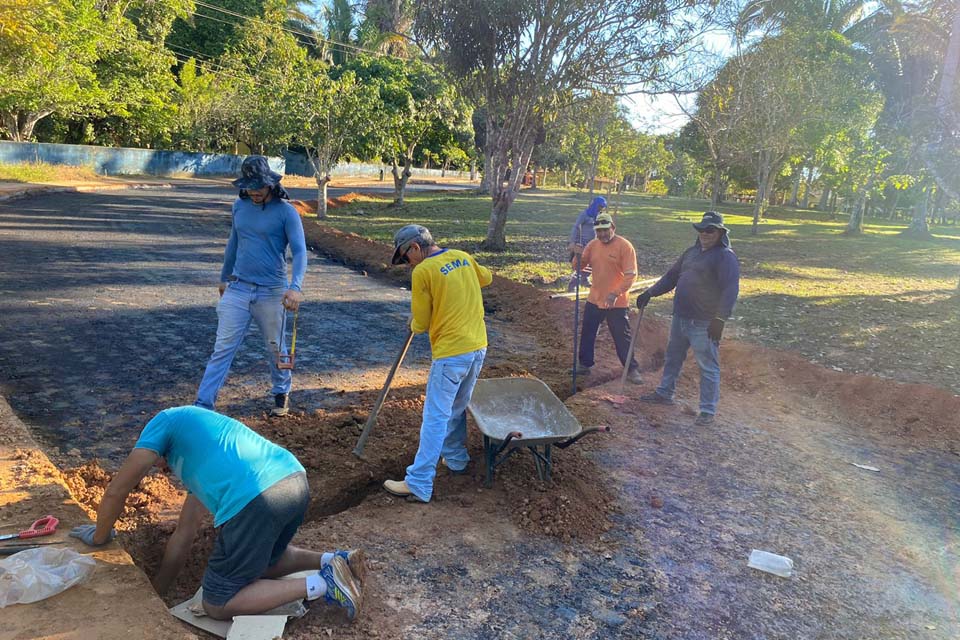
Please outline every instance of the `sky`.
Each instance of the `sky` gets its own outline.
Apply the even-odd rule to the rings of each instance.
[[[624,103],[627,108],[633,123],[640,130],[656,134],[662,134],[674,132],[682,128],[689,118],[684,114],[683,109],[691,110],[697,94],[690,93],[676,96],[665,94],[654,95],[644,94],[637,94],[624,99]],[[696,55],[712,58],[715,65],[733,54],[735,46],[732,34],[724,31],[711,31],[701,36],[698,43],[706,51]],[[680,60],[679,64],[685,66],[690,62],[697,65],[700,61],[690,61]],[[633,87],[637,91],[643,87]]]

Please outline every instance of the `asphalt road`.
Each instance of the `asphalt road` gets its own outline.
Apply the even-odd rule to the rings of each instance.
[[[229,212],[235,191],[223,185],[180,182],[172,189],[133,190],[83,194],[57,194],[0,204],[0,392],[53,453],[116,461],[128,451],[147,418],[163,408],[192,403],[216,334],[217,281],[230,223]],[[399,330],[408,314],[408,291],[385,285],[311,253],[304,290],[308,298],[300,314],[292,407],[306,410],[336,404],[350,380],[363,372],[389,365],[401,340]],[[237,357],[217,407],[229,415],[251,415],[272,405],[262,340],[254,327]],[[407,366],[424,366],[430,357],[425,338],[416,339]],[[294,190],[294,197],[308,197],[310,190]]]

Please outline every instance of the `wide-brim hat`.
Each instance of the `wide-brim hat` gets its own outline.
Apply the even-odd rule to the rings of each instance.
[[[242,190],[254,190],[266,187],[274,187],[280,183],[282,175],[270,169],[267,158],[263,156],[249,156],[243,160],[241,168],[241,177],[231,182],[234,186]]]
[[[727,231],[729,230],[725,227],[722,214],[714,211],[708,211],[703,216],[700,223],[693,223],[693,227],[698,231],[702,231],[712,227]]]

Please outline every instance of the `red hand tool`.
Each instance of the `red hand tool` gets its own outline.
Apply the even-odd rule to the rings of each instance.
[[[58,519],[51,514],[35,521],[29,529],[13,534],[0,535],[0,541],[12,539],[25,539],[48,535],[54,533],[59,523]]]

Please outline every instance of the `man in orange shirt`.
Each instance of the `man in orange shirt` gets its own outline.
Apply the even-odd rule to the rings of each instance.
[[[583,323],[579,353],[580,373],[588,375],[594,363],[595,342],[601,325],[605,319],[615,344],[618,357],[624,366],[630,356],[630,367],[627,379],[634,384],[641,384],[641,378],[637,362],[629,352],[630,336],[627,293],[635,280],[637,272],[636,252],[631,243],[624,238],[616,235],[612,217],[605,212],[597,216],[594,226],[596,238],[590,241],[581,253],[581,267],[592,266],[593,282],[584,310]]]

